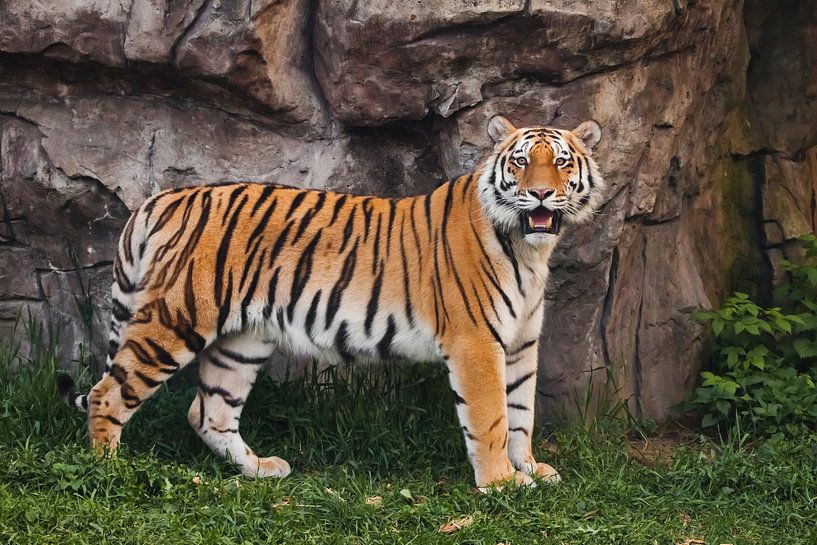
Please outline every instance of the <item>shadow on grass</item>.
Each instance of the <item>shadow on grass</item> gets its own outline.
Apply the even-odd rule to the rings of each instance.
[[[433,467],[440,478],[456,476],[468,480],[470,473],[445,368],[427,364],[392,364],[380,367],[316,368],[304,375],[277,383],[265,376],[253,389],[242,416],[241,431],[248,444],[261,456],[276,455],[288,460],[295,469],[306,472],[329,466],[349,466],[381,477],[391,473],[410,474],[420,468]],[[45,345],[36,329],[32,332],[30,361],[22,362],[10,347],[0,348],[0,416],[0,436],[11,442],[43,443],[53,445],[86,444],[85,415],[61,403],[55,387],[55,375],[59,366],[53,349]],[[172,379],[136,413],[123,432],[122,455],[152,452],[159,458],[186,464],[218,467],[227,472],[234,471],[217,457],[213,456],[188,424],[186,414],[195,394],[196,368],[192,366]],[[87,391],[93,383],[90,373],[81,371],[78,382],[81,391]]]

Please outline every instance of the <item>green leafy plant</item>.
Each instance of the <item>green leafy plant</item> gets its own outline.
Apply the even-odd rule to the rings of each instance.
[[[754,303],[746,293],[733,293],[719,310],[694,313],[693,319],[710,322],[715,338],[711,369],[701,373],[701,384],[686,401],[685,408],[702,411],[704,428],[716,426],[723,431],[732,431],[736,426],[753,435],[797,435],[805,429],[817,429],[817,288],[817,236],[805,235],[799,238],[804,253],[801,262],[783,261],[782,268],[789,273],[790,281],[779,285],[775,292],[779,307],[765,307]]]

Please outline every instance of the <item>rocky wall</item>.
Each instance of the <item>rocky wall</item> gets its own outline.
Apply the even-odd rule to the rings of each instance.
[[[571,128],[588,117],[598,120],[605,136],[595,152],[610,189],[595,222],[567,234],[553,260],[539,375],[539,410],[546,416],[570,409],[572,396],[592,385],[629,400],[634,413],[663,420],[694,382],[705,357],[706,332],[688,318],[691,310],[716,305],[728,290],[739,287],[763,294],[775,274],[774,260],[792,250],[791,239],[817,223],[817,111],[817,10],[810,3],[726,0],[469,0],[395,2],[344,0],[9,0],[0,2],[0,336],[8,336],[20,310],[44,323],[68,365],[87,355],[104,355],[111,266],[116,240],[129,212],[144,198],[164,188],[215,181],[256,180],[397,196],[430,190],[438,181],[471,170],[491,147],[486,131],[487,119],[502,112],[518,125],[542,124]]]

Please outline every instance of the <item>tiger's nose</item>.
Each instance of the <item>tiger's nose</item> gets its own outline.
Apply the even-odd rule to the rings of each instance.
[[[528,193],[536,197],[540,200],[543,201],[553,194],[556,190],[552,188],[541,188],[539,189],[528,189]]]

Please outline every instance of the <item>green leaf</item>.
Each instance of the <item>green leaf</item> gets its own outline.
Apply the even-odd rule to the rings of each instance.
[[[813,287],[817,286],[817,268],[809,268],[804,271],[807,277],[809,284]]]
[[[702,420],[701,425],[704,427],[709,427],[713,426],[717,423],[717,419],[710,413],[706,413],[708,414],[705,414]]]
[[[723,320],[719,318],[715,318],[712,323],[713,330],[715,337],[719,337],[724,328],[724,322]]]

